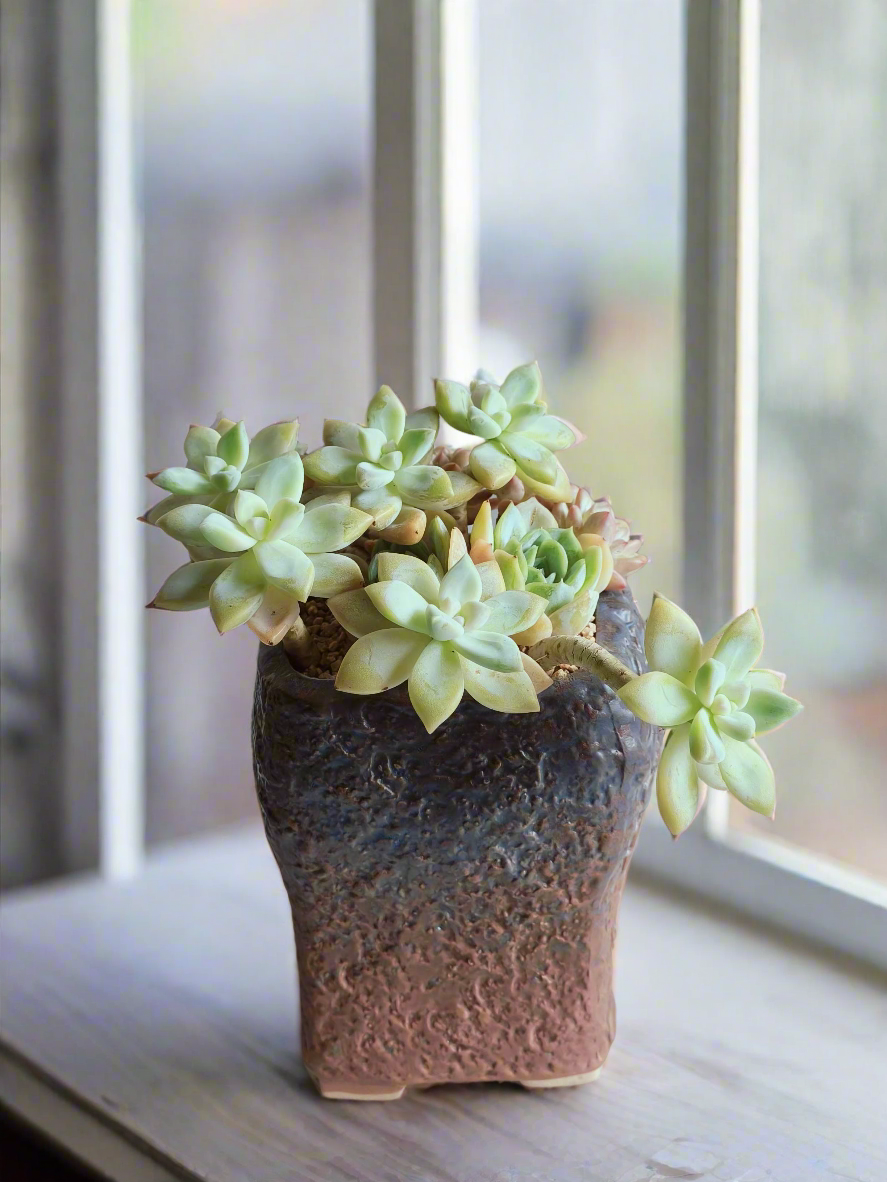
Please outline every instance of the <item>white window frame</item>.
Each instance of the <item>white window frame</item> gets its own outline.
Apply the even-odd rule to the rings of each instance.
[[[143,857],[142,539],[135,521],[140,506],[141,412],[138,338],[138,243],[134,195],[128,3],[117,0],[60,6],[63,188],[65,524],[65,869],[95,868],[109,877],[136,873]],[[707,633],[754,600],[757,354],[757,135],[759,0],[686,0],[685,414],[685,605]],[[477,0],[375,0],[374,337],[376,375],[418,403],[426,401],[429,378],[440,374],[467,374],[478,365]],[[887,966],[887,888],[776,841],[741,834],[729,828],[724,795],[712,792],[705,815],[676,847],[655,818],[644,826],[635,861],[650,872],[854,956]]]

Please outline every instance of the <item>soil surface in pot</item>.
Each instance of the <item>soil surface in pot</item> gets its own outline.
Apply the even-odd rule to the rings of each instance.
[[[597,678],[584,672],[567,675],[541,694],[539,714],[501,715],[465,698],[453,716],[430,736],[413,713],[404,686],[367,699],[339,693],[329,680],[296,673],[280,647],[260,650],[254,718],[255,777],[266,831],[291,901],[299,965],[303,1054],[306,1066],[326,1095],[394,1097],[403,1086],[493,1080],[551,1084],[592,1074],[603,1064],[615,1033],[611,964],[618,903],[658,758],[661,732],[638,721]],[[598,639],[631,668],[643,671],[643,625],[630,592],[604,592],[597,612]]]

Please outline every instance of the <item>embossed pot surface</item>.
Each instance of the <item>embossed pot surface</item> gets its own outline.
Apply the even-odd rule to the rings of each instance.
[[[324,1091],[360,1092],[404,1085],[488,1080],[543,1081],[590,1073],[604,1062],[614,1035],[612,955],[618,904],[658,755],[660,733],[634,718],[596,677],[582,672],[557,682],[540,696],[540,713],[505,716],[465,698],[455,714],[430,737],[412,711],[404,687],[367,699],[338,693],[330,683],[296,673],[280,647],[260,650],[253,723],[256,782],[266,831],[291,901],[297,947],[304,1063]],[[603,593],[597,613],[598,640],[636,671],[643,670],[642,623],[629,591]]]

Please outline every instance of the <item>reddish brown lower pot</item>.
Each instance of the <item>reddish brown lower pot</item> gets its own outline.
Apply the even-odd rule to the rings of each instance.
[[[301,676],[279,647],[260,651],[253,725],[256,781],[266,832],[290,899],[297,943],[304,1063],[324,1096],[395,1099],[407,1085],[512,1080],[528,1086],[554,1086],[592,1079],[604,1062],[615,1033],[611,967],[618,906],[658,756],[659,732],[635,719],[597,678],[583,672],[562,679],[541,695],[539,714],[502,716],[466,698],[453,716],[429,737],[411,709],[404,686],[369,699],[338,693],[330,682]],[[643,670],[643,625],[629,591],[602,594],[597,614],[598,639],[631,668]]]

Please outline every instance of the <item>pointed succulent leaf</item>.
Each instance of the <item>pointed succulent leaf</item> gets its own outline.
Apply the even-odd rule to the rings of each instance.
[[[378,555],[378,581],[401,581],[412,587],[429,603],[436,604],[440,590],[440,581],[428,565],[413,555],[388,552],[383,552]]]
[[[376,631],[391,629],[391,621],[381,614],[371,601],[364,587],[338,594],[328,600],[328,605],[332,613],[341,626],[353,636],[360,637]]]
[[[386,528],[396,519],[402,508],[402,500],[398,493],[390,486],[381,489],[361,491],[352,497],[352,506],[372,516],[375,528],[381,530]]]
[[[498,441],[505,452],[513,458],[520,473],[546,484],[550,483],[555,479],[557,472],[557,462],[552,452],[546,447],[522,435],[506,431]]]
[[[553,628],[550,616],[543,613],[533,625],[519,633],[515,633],[512,638],[517,644],[528,648],[552,635]]]
[[[484,500],[480,506],[471,529],[470,538],[472,553],[476,544],[481,542],[493,544],[494,533],[491,508],[489,500]]]
[[[483,487],[480,483],[466,473],[455,471],[447,473],[452,490],[451,496],[446,499],[446,508],[454,508],[464,503],[482,491]]]
[[[704,799],[704,791],[700,785],[695,765],[689,750],[689,725],[683,725],[671,731],[665,745],[657,774],[657,801],[660,813],[672,836],[677,837],[687,829],[698,813]]]
[[[170,467],[159,472],[151,478],[153,483],[168,492],[177,495],[204,495],[215,491],[212,483],[204,474],[185,467]]]
[[[413,465],[400,469],[394,476],[394,483],[405,503],[415,505],[421,508],[439,506],[449,503],[453,495],[453,488],[449,474],[442,468],[431,465]]]
[[[698,763],[696,769],[699,777],[705,785],[720,790],[726,790],[726,786],[720,773],[718,765]]]
[[[486,630],[495,631],[502,631],[503,629],[497,628],[490,623],[491,617],[491,610],[487,603],[479,601],[470,601],[463,606],[458,613],[462,620],[466,631]]]
[[[207,543],[219,550],[229,553],[236,553],[245,551],[255,546],[256,540],[232,519],[223,514],[212,510],[204,519],[200,526],[200,532]]]
[[[478,445],[470,452],[469,465],[473,477],[485,488],[492,490],[502,487],[515,475],[516,469],[515,461],[503,449],[500,443],[497,439]]]
[[[713,723],[712,717],[707,709],[700,709],[690,723],[689,740],[690,754],[697,763],[712,764],[717,764],[724,758],[725,752],[724,744]]]
[[[493,560],[489,560],[477,564],[476,568],[481,581],[481,600],[484,601],[509,589],[523,590],[523,586],[512,588],[507,587],[502,571],[498,562]]]
[[[363,587],[363,577],[360,568],[354,560],[345,554],[335,553],[316,553],[309,557],[314,570],[314,579],[310,592],[313,597],[326,598]]]
[[[681,682],[690,683],[696,673],[702,642],[698,628],[685,611],[662,595],[655,594],[646,627],[644,647],[646,656],[651,669],[667,673]]]
[[[380,538],[392,543],[405,546],[414,545],[420,542],[426,528],[426,515],[424,511],[412,506],[402,505],[396,517],[383,529],[376,528]]]
[[[245,470],[249,470],[266,463],[282,455],[292,452],[295,448],[298,436],[298,420],[288,420],[273,423],[261,429],[250,442]]]
[[[523,668],[529,677],[534,690],[538,695],[553,684],[552,678],[548,674],[537,662],[526,653],[521,653],[521,659]],[[540,617],[541,620],[546,617]]]
[[[602,581],[605,556],[605,550],[601,547],[594,546],[584,552],[584,578],[578,590],[579,594],[588,591],[595,591],[602,586],[606,586],[609,580]]]
[[[447,644],[433,641],[421,651],[409,676],[408,690],[411,703],[427,731],[431,733],[457,709],[464,692],[464,680],[461,662],[458,656]]]
[[[259,543],[252,552],[263,576],[268,582],[298,601],[305,602],[312,592],[315,576],[314,567],[311,561],[300,549],[289,542],[279,540]]]
[[[274,645],[280,642],[299,617],[299,603],[275,587],[268,585],[260,605],[248,621],[248,627],[266,645]]]
[[[451,599],[459,606],[467,602],[480,599],[482,591],[482,582],[476,566],[466,553],[447,572],[441,581],[440,588],[440,603],[445,599]]]
[[[186,495],[169,495],[147,510],[140,520],[151,525],[158,525],[161,518],[173,510],[185,505],[209,503],[213,498],[209,496],[197,497]]]
[[[328,504],[306,513],[292,535],[292,542],[307,554],[325,553],[341,549],[353,542],[365,532],[372,522],[371,517],[357,509],[339,504]]]
[[[387,441],[398,442],[405,431],[406,412],[402,402],[389,386],[383,384],[369,404],[367,415],[367,425],[381,432]]]
[[[215,512],[208,505],[186,504],[173,509],[158,519],[156,523],[160,529],[176,540],[186,545],[205,545],[206,540],[201,530],[204,521]]]
[[[435,400],[436,408],[440,415],[450,426],[469,434],[473,433],[470,428],[469,416],[472,409],[472,404],[468,388],[461,383],[445,380],[436,380],[435,385]]]
[[[566,449],[577,442],[577,435],[570,425],[556,416],[544,415],[530,420],[524,425],[520,423],[516,416],[512,419],[511,429],[519,431],[527,439],[542,445],[551,451],[556,451]]]
[[[275,504],[270,517],[270,526],[265,537],[266,541],[282,540],[291,541],[306,512],[306,507],[296,501],[287,498],[283,498]],[[314,510],[317,503],[311,502],[311,506]]]
[[[766,816],[772,816],[775,809],[775,783],[772,769],[758,747],[724,735],[726,754],[718,766],[728,790],[737,800],[751,810]]]
[[[240,421],[233,426],[221,436],[217,448],[217,454],[226,464],[239,470],[243,469],[249,454],[249,439],[244,422]]]
[[[343,449],[353,456],[356,462],[360,452],[358,425],[341,420],[333,419],[324,419],[322,437],[324,445],[337,447]]]
[[[355,484],[363,491],[373,491],[384,487],[393,481],[395,473],[369,461],[361,461],[355,467]]]
[[[532,496],[541,498],[549,502],[558,503],[567,503],[571,501],[573,495],[569,479],[566,472],[556,460],[555,466],[556,470],[555,478],[550,484],[534,479],[524,470],[519,471],[520,478],[524,485],[526,493]]]
[[[743,710],[748,700],[751,688],[746,678],[725,682],[720,691],[724,696],[726,696],[736,710]]]
[[[246,530],[249,520],[258,517],[269,517],[268,510],[265,502],[254,492],[246,490],[238,490],[234,500],[234,515],[237,522]]]
[[[192,424],[185,438],[184,447],[188,467],[200,472],[204,472],[204,461],[206,457],[217,455],[217,447],[221,437],[218,432],[209,427]]]
[[[384,432],[371,427],[364,427],[358,426],[357,432],[360,455],[366,460],[373,463],[378,462],[381,456],[384,445],[388,441]]]
[[[756,735],[760,735],[776,729],[792,718],[803,708],[800,702],[778,690],[766,688],[756,688],[751,691],[744,710],[754,719]]]
[[[436,438],[439,428],[439,413],[434,407],[424,407],[407,414],[405,425],[406,431],[417,430],[431,430]]]
[[[223,634],[248,621],[260,607],[265,593],[266,581],[258,566],[254,555],[250,552],[233,561],[213,582],[209,595],[209,605],[212,618],[219,632]]]
[[[403,628],[427,635],[429,630],[427,620],[427,601],[410,585],[398,581],[370,584],[365,590],[373,604],[384,617]]]
[[[716,647],[713,655],[726,666],[728,680],[744,678],[750,669],[760,657],[763,647],[763,634],[757,608],[752,608],[737,617],[727,625]]]
[[[502,429],[499,423],[489,414],[475,405],[471,405],[468,412],[468,430],[470,434],[478,436],[482,439],[487,440],[493,439],[500,435]]]
[[[750,714],[736,710],[719,718],[717,723],[718,731],[723,734],[742,741],[747,741],[755,736],[755,720]]]
[[[355,694],[376,694],[401,684],[407,680],[419,657],[430,641],[428,636],[399,628],[388,628],[363,635],[346,652],[335,681],[336,690]]]
[[[434,443],[436,431],[429,429],[414,429],[405,431],[398,444],[398,450],[401,454],[403,466],[408,467],[418,463],[427,455]]]
[[[533,680],[522,666],[519,671],[509,672],[497,671],[465,658],[461,660],[465,689],[471,697],[487,708],[506,713],[530,713],[539,711],[538,692]],[[548,686],[552,683],[543,673]]]
[[[453,646],[460,655],[481,666],[503,672],[516,672],[522,670],[520,651],[514,641],[510,638],[494,632],[474,631],[452,641]]]
[[[525,573],[522,571],[519,557],[508,553],[503,550],[495,550],[494,559],[503,580],[504,588],[510,590],[523,590],[526,585]]]
[[[550,635],[565,636],[577,635],[591,622],[598,600],[598,592],[586,591],[576,597],[570,602],[551,611],[548,617],[551,625]]]
[[[299,501],[302,493],[304,478],[303,462],[299,455],[293,453],[272,459],[264,468],[255,488],[256,493],[264,500],[270,512],[279,500],[284,499]]]
[[[714,658],[709,658],[699,667],[694,680],[694,690],[702,705],[709,708],[720,691],[726,676],[726,670],[724,665]],[[654,597],[654,608],[657,601]]]
[[[357,477],[357,467],[360,460],[360,454],[338,445],[330,445],[304,456],[304,471],[308,477],[318,483],[324,484],[355,485]]]
[[[745,678],[751,690],[760,689],[782,691],[785,684],[786,674],[768,669],[752,668]]]
[[[485,605],[489,610],[490,614],[485,626],[486,630],[509,636],[521,632],[535,624],[544,611],[545,601],[529,592],[513,590],[500,593],[485,601]]]
[[[446,567],[448,571],[454,567],[467,553],[467,544],[464,536],[460,530],[452,527],[449,531],[446,556]]]
[[[231,558],[215,559],[188,563],[180,567],[169,576],[155,596],[151,606],[162,610],[183,611],[200,609],[208,606],[210,588],[218,576],[235,560]]]
[[[652,672],[635,677],[618,691],[619,698],[643,721],[664,727],[678,726],[691,720],[699,708],[699,701],[690,689],[671,675],[663,672]]]
[[[517,367],[510,372],[501,385],[500,392],[508,407],[511,408],[540,401],[542,392],[542,377],[538,365],[535,361]]]

